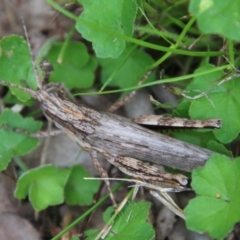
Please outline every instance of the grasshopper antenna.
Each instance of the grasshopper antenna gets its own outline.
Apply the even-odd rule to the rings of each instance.
[[[42,85],[37,69],[34,57],[33,58],[33,54],[32,52],[29,38],[27,30],[23,16],[22,18],[21,16],[23,25],[24,32],[27,42],[31,58],[32,65],[35,77],[37,84],[38,89],[42,90],[40,89],[42,89]]]
[[[0,84],[5,86],[12,87],[22,90],[22,91],[27,93],[31,95],[32,97],[36,99],[37,97],[37,96],[36,92],[30,89],[23,87],[20,86],[13,83],[7,82],[3,80],[0,79]]]

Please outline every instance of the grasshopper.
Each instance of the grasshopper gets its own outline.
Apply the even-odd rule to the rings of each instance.
[[[117,167],[123,172],[135,178],[141,179],[147,182],[153,182],[165,186],[170,186],[174,189],[182,189],[187,183],[187,178],[181,174],[169,174],[149,164],[161,165],[189,172],[195,168],[202,167],[213,152],[209,150],[183,142],[145,128],[139,124],[147,125],[151,121],[164,124],[168,121],[172,126],[174,122],[187,127],[204,127],[211,126],[219,128],[221,124],[220,120],[216,119],[204,121],[193,121],[186,119],[178,119],[172,120],[168,118],[152,116],[150,119],[141,116],[132,120],[107,112],[100,112],[82,105],[77,105],[72,102],[63,99],[54,92],[50,91],[43,87],[38,75],[32,54],[26,29],[24,24],[27,41],[38,88],[36,91],[15,84],[0,80],[1,84],[17,88],[29,94],[40,103],[40,107],[47,118],[53,121],[57,127],[61,129],[66,133],[84,149],[89,152],[93,159],[96,158],[98,153],[103,155],[109,162]]]
[[[11,87],[16,87],[23,91],[28,93],[40,103],[40,107],[45,115],[55,123],[57,127],[63,130],[83,148],[91,154],[101,153],[111,164],[113,164],[123,172],[135,178],[140,178],[146,181],[156,181],[163,185],[170,185],[174,188],[178,189],[187,184],[187,179],[184,175],[178,174],[170,174],[146,163],[166,166],[177,169],[189,172],[196,168],[202,167],[212,153],[211,151],[188,143],[183,142],[150,130],[138,124],[132,120],[110,113],[99,112],[83,105],[77,105],[69,101],[61,99],[55,92],[49,92],[45,90],[38,84],[38,90],[36,91],[0,80],[3,85],[7,85]],[[196,126],[204,126],[213,125],[216,127],[220,127],[220,120],[209,120],[205,122],[196,122]],[[142,116],[134,120],[145,124]],[[192,125],[189,120],[183,119],[184,125]]]

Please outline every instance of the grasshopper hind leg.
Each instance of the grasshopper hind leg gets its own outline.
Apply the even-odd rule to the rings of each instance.
[[[98,161],[97,158],[97,151],[95,150],[91,150],[90,153],[90,155],[93,161],[95,167],[98,171],[101,177],[104,178],[108,178],[108,174],[107,173],[102,167]],[[117,206],[117,205],[112,192],[110,186],[110,182],[107,180],[105,180],[106,185],[110,195],[110,197],[112,201],[113,205],[116,210]]]

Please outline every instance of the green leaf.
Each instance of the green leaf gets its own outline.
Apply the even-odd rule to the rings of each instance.
[[[122,18],[122,25],[124,32],[125,35],[132,36],[133,34],[133,26],[136,17],[137,11],[137,1],[122,0],[122,8],[121,12]]]
[[[35,102],[35,100],[34,99],[30,99],[27,101],[22,101],[14,95],[10,92],[12,91],[8,91],[5,95],[3,99],[4,104],[9,105],[7,104],[11,105],[18,104],[25,106],[32,106]]]
[[[199,232],[208,232],[213,238],[222,239],[229,233],[234,226],[234,224],[240,221],[240,208],[239,210],[240,200],[239,196],[240,188],[240,180],[239,176],[240,162],[240,158],[236,158],[233,162],[226,157],[215,154],[210,157],[204,168],[194,170],[192,174],[192,188],[197,192],[197,197],[189,202],[189,204],[184,211],[186,218],[187,227],[192,230]]]
[[[51,49],[55,44],[58,44],[59,40],[57,37],[52,37],[48,39],[44,42],[44,44],[39,51],[36,58],[38,64],[40,64],[42,60],[44,60],[47,55]]]
[[[94,195],[98,190],[100,185],[100,182],[96,180],[86,180],[83,178],[88,177],[89,177],[89,175],[82,166],[74,166],[71,168],[71,172],[67,183],[65,187],[65,196],[66,202],[70,205],[88,205],[92,204],[93,199]]]
[[[232,157],[232,155],[231,151],[228,151],[224,145],[217,142],[216,139],[216,138],[212,132],[213,130],[206,129],[207,132],[206,133],[204,128],[203,130],[188,130],[180,131],[182,130],[177,131],[173,131],[171,134],[172,137],[180,140],[186,142],[205,148],[207,148],[217,153],[218,153]],[[169,130],[168,133],[169,135]]]
[[[8,165],[11,160],[12,154],[9,150],[10,149],[8,149],[0,143],[0,171],[2,171],[6,169]],[[0,138],[3,139],[1,136],[1,129],[0,132]]]
[[[125,40],[118,37],[113,34],[118,33],[128,35],[132,35],[133,31],[133,24],[136,16],[137,8],[135,1],[123,0],[114,1],[102,0],[95,1],[81,0],[80,3],[84,5],[84,10],[80,16],[76,25],[76,29],[82,34],[84,38],[92,42],[96,55],[100,58],[117,58],[123,51],[125,47]]]
[[[212,132],[201,132],[197,130],[186,130],[182,131],[180,130],[178,131],[173,131],[171,135],[173,137],[182,141],[187,142],[192,144],[197,145],[201,147],[206,148],[209,141],[214,141],[215,139],[215,137]]]
[[[5,140],[1,142],[2,147],[3,146],[10,151],[12,156],[17,155],[23,155],[28,153],[34,149],[38,144],[39,143],[38,139],[33,138],[25,134],[18,133],[1,129],[0,132],[0,138]]]
[[[0,127],[3,127],[3,129],[0,129],[0,139],[3,139],[0,143],[0,171],[4,170],[7,166],[11,159],[15,155],[23,155],[28,153],[34,149],[39,143],[39,140],[31,137],[25,134],[19,132],[15,132],[14,129],[24,130],[33,133],[39,131],[41,127],[41,122],[37,121],[30,117],[28,118],[23,118],[20,114],[13,112],[9,109],[5,109],[0,116]]]
[[[121,212],[114,221],[114,223],[109,233],[106,237],[105,240],[112,240],[110,239],[119,240],[126,239],[137,240],[141,239],[142,240],[149,240],[154,238],[155,233],[151,225],[147,222],[146,221],[147,218],[149,213],[150,203],[146,202],[141,202],[137,203],[133,202],[129,202],[123,209]],[[88,232],[89,236],[87,240],[95,239],[99,232],[95,232],[95,235],[92,230],[91,232]]]
[[[176,109],[173,113],[173,117],[179,117],[186,118],[190,118],[189,113],[189,108],[191,104],[191,102],[187,100],[183,99],[179,104]]]
[[[128,45],[124,51],[121,56],[116,59],[106,58],[108,59],[99,59],[99,62],[102,67],[101,77],[102,83],[105,83],[111,75],[111,80],[108,84],[111,86],[117,86],[123,88],[131,87],[137,84],[141,78],[146,72],[147,68],[153,63],[153,59],[146,53],[137,49],[133,49],[132,45]],[[152,74],[148,77],[148,81],[154,81],[154,75]],[[116,74],[112,75],[114,71]]]
[[[1,79],[23,86],[21,80],[25,80],[28,84],[30,88],[35,89],[37,88],[35,79],[32,66],[32,62],[29,51],[28,46],[23,37],[14,35],[2,38],[0,41],[0,79]],[[26,101],[31,98],[28,94],[23,92],[16,88],[11,88],[12,94],[17,96],[21,101]]]
[[[217,153],[219,153],[232,157],[232,153],[226,149],[226,147],[222,144],[218,143],[216,138],[214,134],[213,133],[213,129],[207,129],[189,130],[185,129],[182,132],[179,128],[179,131],[173,131],[171,135],[171,136],[180,140],[186,142],[205,148],[207,148]],[[178,106],[174,112],[173,116],[175,117],[179,117],[180,116],[186,118],[190,118],[189,113],[189,109],[191,105],[190,101],[184,99]]]
[[[79,236],[73,236],[69,239],[72,240],[79,240]]]
[[[15,197],[19,199],[24,199],[28,195],[31,202],[35,210],[40,211],[48,207],[48,206],[55,205],[63,203],[64,199],[64,188],[67,181],[70,173],[70,169],[59,169],[54,166],[50,165],[46,165],[29,171],[23,174],[19,179],[17,183],[17,187],[15,191]]]
[[[209,141],[207,147],[209,149],[215,152],[220,153],[227,156],[232,157],[233,157],[233,156],[232,152],[227,149],[224,145],[219,143],[215,141]]]
[[[114,213],[114,208],[112,205],[110,208],[109,206],[103,214],[103,219],[106,224],[110,219]]]
[[[63,44],[61,43],[54,44],[48,53],[46,57],[51,63],[54,69],[50,76],[50,81],[55,82],[61,82],[65,83],[65,84],[68,89],[75,88],[89,88],[92,86],[94,79],[94,72],[97,67],[97,60],[93,57],[88,54],[86,46],[82,43],[78,42],[70,42],[67,46],[65,52],[62,63],[58,63],[57,60]]]
[[[207,97],[202,97],[197,99],[192,102],[190,107],[189,112],[191,119],[205,119],[216,118],[221,119],[222,123],[222,128],[213,131],[217,139],[223,143],[227,143],[231,141],[236,138],[239,133],[240,129],[240,94],[239,96],[240,83],[239,78],[235,78],[217,87],[209,93],[208,92]],[[188,94],[191,96],[207,91],[215,87],[217,83],[217,81],[223,77],[223,72],[219,71],[213,73],[202,76],[195,77],[193,81],[188,85],[187,89],[190,93]],[[205,70],[209,70],[215,67],[212,65],[208,64],[195,71],[197,72],[201,72]]]
[[[240,41],[240,34],[239,30],[240,22],[240,5],[238,0],[221,1],[217,0],[191,0],[189,8],[190,13],[197,16],[197,20],[200,30],[204,33],[222,34],[225,37],[230,39]]]
[[[19,114],[10,110],[11,109],[5,109],[0,116],[0,127],[4,126],[2,125],[7,125],[8,127],[25,130],[31,133],[38,132],[41,127],[42,123],[39,121],[35,121],[32,117],[28,117],[24,118]]]

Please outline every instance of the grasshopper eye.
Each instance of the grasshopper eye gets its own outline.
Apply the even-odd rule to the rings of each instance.
[[[46,101],[42,101],[44,102],[41,102],[41,109],[44,110],[48,110],[48,105]]]
[[[55,92],[51,92],[48,94],[52,97],[58,97],[58,94]]]
[[[43,71],[48,73],[49,74],[54,71],[53,67],[49,61],[45,60],[44,60],[40,63],[40,67]]]

